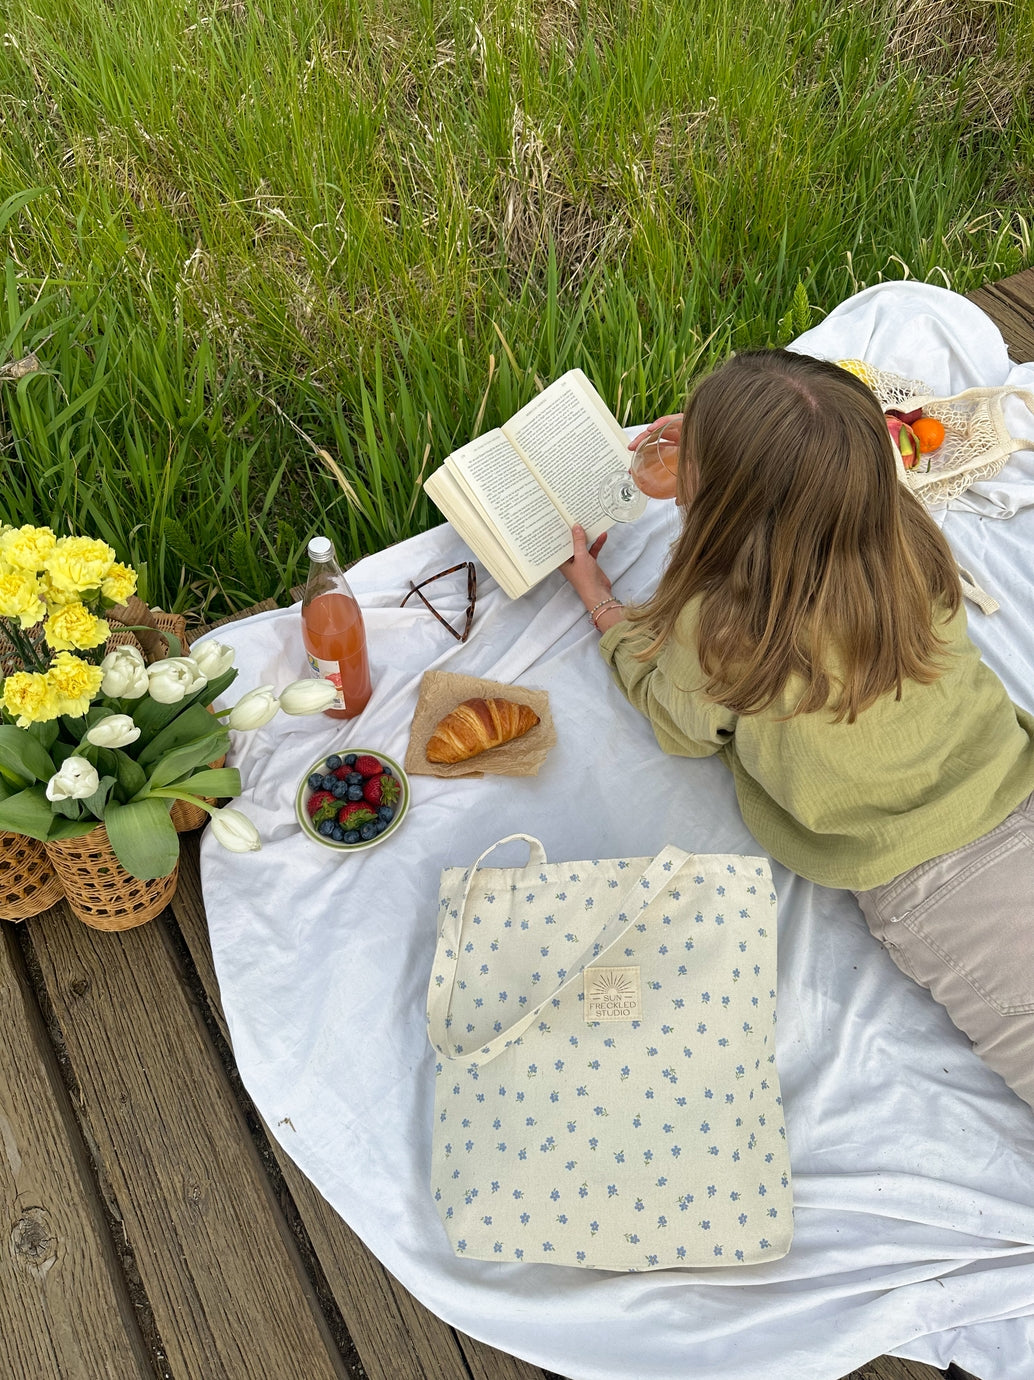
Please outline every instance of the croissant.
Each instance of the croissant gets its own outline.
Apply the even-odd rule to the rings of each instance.
[[[523,735],[540,722],[539,716],[528,706],[499,698],[477,698],[463,702],[437,724],[427,744],[426,753],[428,761],[439,764],[455,764]]]

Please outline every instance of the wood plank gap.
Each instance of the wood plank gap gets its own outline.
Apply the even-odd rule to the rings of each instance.
[[[194,1003],[183,989],[160,923],[111,935],[88,929],[61,903],[32,932],[43,975],[83,1097],[83,1111],[116,1194],[174,1375],[186,1380],[287,1380],[302,1371],[308,1380],[346,1380],[347,1375],[254,1151]]]
[[[213,1008],[175,914],[170,909],[159,919],[166,931],[166,939],[183,974],[184,985],[192,994],[198,1011],[207,1029],[215,1055],[223,1065],[228,1085],[236,1101],[270,1185],[271,1192],[283,1213],[285,1229],[292,1235],[298,1250],[300,1263],[306,1274],[348,1374],[356,1380],[368,1380],[342,1314],[305,1227],[302,1215],[282,1171],[273,1141],[245,1089],[234,1059],[221,1007]],[[197,849],[197,839],[181,837],[181,850]]]
[[[50,1014],[39,1002],[25,926],[0,925],[0,1026],[4,1055],[0,1062],[0,1197],[9,1225],[9,1248],[0,1264],[0,1308],[5,1320],[0,1336],[0,1369],[14,1380],[43,1374],[56,1380],[78,1380],[85,1375],[103,1375],[110,1380],[171,1380],[160,1363],[161,1347],[146,1298],[134,1280],[133,1263],[84,1138],[58,1050],[52,1040]]]

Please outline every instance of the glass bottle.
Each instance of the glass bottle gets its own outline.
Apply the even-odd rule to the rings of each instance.
[[[330,680],[338,689],[338,700],[324,713],[333,718],[354,718],[365,708],[372,692],[365,627],[360,608],[336,559],[333,543],[326,537],[319,536],[311,539],[308,546],[310,565],[301,611],[302,635],[311,675]]]

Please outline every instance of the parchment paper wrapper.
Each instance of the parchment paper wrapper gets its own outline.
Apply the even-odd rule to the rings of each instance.
[[[441,777],[480,777],[486,774],[535,775],[556,740],[547,692],[445,672],[430,671],[423,674],[404,765],[410,775],[431,775]],[[439,721],[464,701],[472,698],[500,698],[530,706],[541,721],[525,735],[459,763],[448,765],[429,763],[425,753],[426,745]]]

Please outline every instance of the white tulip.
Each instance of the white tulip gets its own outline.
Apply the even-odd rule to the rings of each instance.
[[[230,808],[223,808],[213,812],[210,818],[210,827],[217,841],[231,852],[242,853],[259,850],[262,844],[257,829],[250,819],[240,811]]]
[[[151,664],[147,669],[148,689],[151,698],[163,704],[174,704],[201,689],[208,683],[208,678],[201,671],[192,657],[169,657]]]
[[[128,746],[140,737],[141,730],[129,715],[121,714],[111,714],[100,721],[87,731],[85,736],[87,741],[96,746],[113,749]]]
[[[202,673],[210,681],[215,679],[231,668],[235,657],[235,649],[213,640],[207,640],[192,648],[191,656]]]
[[[114,698],[139,698],[146,694],[148,689],[148,676],[144,657],[138,649],[129,645],[119,645],[99,663],[104,675],[100,690],[104,695]]]
[[[99,789],[99,776],[94,767],[84,758],[73,755],[65,760],[60,769],[48,782],[46,788],[46,795],[49,800],[56,801],[67,799],[84,799],[93,795]]]
[[[245,694],[230,711],[227,722],[229,728],[236,730],[252,730],[262,727],[276,715],[280,706],[279,701],[273,693],[273,685],[265,685],[254,689]]]
[[[338,695],[337,688],[327,679],[309,678],[292,682],[279,693],[280,707],[288,715],[308,715],[323,711],[333,705]]]

